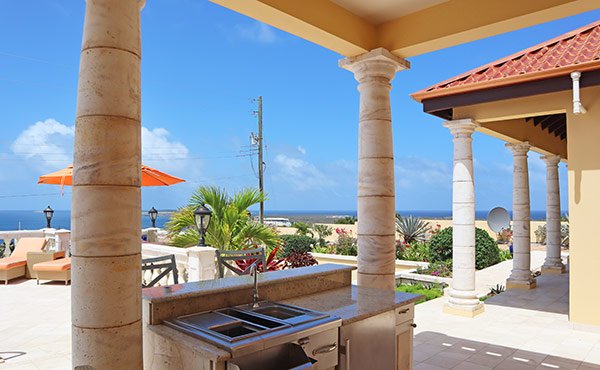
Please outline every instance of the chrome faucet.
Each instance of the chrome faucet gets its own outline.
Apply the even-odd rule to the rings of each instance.
[[[250,270],[250,275],[254,277],[253,298],[252,308],[258,308],[259,306],[259,302],[258,304],[259,298],[257,282],[257,262],[256,262],[251,265]]]

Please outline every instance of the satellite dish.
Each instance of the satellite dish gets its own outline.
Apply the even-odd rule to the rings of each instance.
[[[510,216],[507,210],[501,207],[496,207],[491,210],[488,214],[487,221],[488,225],[494,232],[498,233],[505,229],[509,228],[510,224]]]

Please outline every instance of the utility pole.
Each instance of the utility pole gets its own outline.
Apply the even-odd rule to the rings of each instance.
[[[258,166],[259,188],[260,192],[264,195],[263,177],[264,168],[263,155],[263,141],[262,118],[262,96],[258,96],[258,109],[257,113],[258,123],[258,138],[257,142],[258,146]],[[259,222],[264,225],[264,202],[261,200],[259,207]]]

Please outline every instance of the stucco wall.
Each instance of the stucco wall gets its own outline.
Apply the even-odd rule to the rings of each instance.
[[[583,115],[574,115],[569,112],[567,117],[568,137],[568,154],[569,158],[568,169],[569,191],[570,233],[570,320],[575,323],[600,325],[600,315],[598,309],[600,305],[600,297],[597,292],[600,285],[600,276],[598,272],[600,265],[600,231],[597,226],[600,221],[600,88],[582,90],[582,101],[588,112]]]

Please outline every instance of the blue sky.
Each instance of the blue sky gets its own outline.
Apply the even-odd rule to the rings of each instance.
[[[340,55],[206,1],[196,0],[149,0],[142,14],[143,63],[142,67],[144,163],[187,179],[187,183],[167,188],[143,188],[143,208],[175,208],[184,204],[195,187],[202,184],[222,186],[232,191],[257,184],[250,158],[238,156],[256,127],[254,97],[264,96],[264,115],[267,210],[352,210],[356,208],[356,178],[358,94],[353,75],[337,66]],[[73,128],[75,117],[77,78],[85,1],[72,0],[18,1],[0,0],[0,96],[0,210],[23,209],[42,209],[50,203],[55,209],[70,209],[70,188],[62,198],[58,187],[35,184],[39,175],[59,169],[72,162]],[[451,208],[451,178],[452,144],[448,130],[442,127],[442,120],[423,113],[420,105],[410,99],[409,93],[597,20],[600,16],[599,10],[542,25],[411,58],[412,68],[397,75],[393,83],[392,98],[396,168],[397,210],[445,210]],[[512,191],[512,159],[503,142],[480,134],[474,134],[477,209],[486,210],[496,206],[510,207]],[[532,210],[545,208],[544,165],[533,152],[530,156]],[[566,169],[562,164],[561,172],[563,209],[567,206]]]

